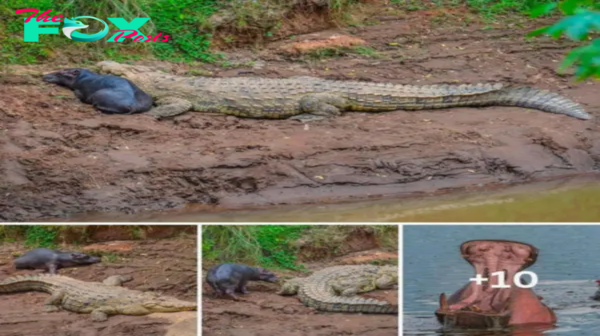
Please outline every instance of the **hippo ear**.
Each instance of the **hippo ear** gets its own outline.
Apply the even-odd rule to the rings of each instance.
[[[80,74],[80,70],[78,69],[69,69],[65,71],[66,75],[67,75],[72,78],[76,78]]]

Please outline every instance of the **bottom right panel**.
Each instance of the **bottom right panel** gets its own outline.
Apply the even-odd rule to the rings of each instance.
[[[537,336],[546,335],[600,335],[600,292],[598,288],[600,281],[599,243],[600,225],[405,225],[403,236],[404,260],[403,335],[471,335],[475,336],[502,335]]]

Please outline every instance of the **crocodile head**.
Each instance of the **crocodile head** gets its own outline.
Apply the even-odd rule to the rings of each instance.
[[[277,294],[282,295],[293,295],[297,294],[300,287],[305,280],[305,278],[292,278],[294,279],[289,279],[284,281],[281,285],[280,289],[277,293]]]
[[[171,84],[169,80],[173,77],[172,76],[157,69],[145,66],[123,64],[112,61],[101,61],[96,64],[99,73],[113,75],[122,77],[131,81],[141,89],[147,93],[156,96],[167,90]]]
[[[387,265],[382,267],[379,271],[375,280],[375,287],[379,289],[391,289],[397,287],[398,283],[398,266],[391,266]]]
[[[152,312],[168,312],[189,311],[193,311],[197,310],[197,302],[192,302],[180,300],[172,297],[164,296],[156,296],[148,299],[143,302],[142,306]]]

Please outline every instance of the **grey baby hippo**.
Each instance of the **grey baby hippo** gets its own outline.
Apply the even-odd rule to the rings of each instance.
[[[246,295],[248,292],[246,288],[248,281],[256,281],[277,282],[278,280],[277,276],[271,272],[263,268],[250,266],[241,264],[226,263],[215,266],[209,270],[205,280],[213,289],[217,296],[226,295],[237,301],[239,299],[235,294],[236,291]]]
[[[56,271],[62,268],[82,266],[98,263],[102,260],[97,257],[78,252],[65,252],[44,248],[38,248],[24,254],[24,255],[16,259],[14,262],[16,269],[43,269],[52,274],[56,274]]]
[[[71,68],[62,70],[47,74],[43,78],[43,82],[53,83],[71,89],[81,102],[92,105],[97,109],[106,114],[131,114],[149,111],[152,107],[153,101],[152,96],[146,93],[129,80],[117,76],[97,74],[87,69],[79,68]]]

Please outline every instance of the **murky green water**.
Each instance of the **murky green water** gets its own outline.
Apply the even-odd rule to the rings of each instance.
[[[403,279],[404,295],[404,335],[446,335],[450,336],[469,335],[477,336],[498,335],[532,336],[553,335],[577,336],[582,335],[600,335],[600,302],[589,299],[598,289],[594,280],[600,279],[600,225],[569,226],[561,225],[534,226],[530,225],[494,225],[490,226],[458,225],[448,226],[406,225],[403,232],[404,275]],[[433,313],[438,307],[439,294],[443,292],[449,295],[461,288],[474,275],[474,270],[460,255],[458,248],[462,242],[473,239],[503,239],[521,241],[536,246],[540,251],[537,262],[527,270],[538,274],[539,282],[534,288],[535,293],[543,297],[543,302],[555,310],[558,320],[557,328],[545,331],[530,330],[523,334],[479,332],[440,332],[440,327]]]
[[[204,207],[200,210],[188,209],[184,211],[143,214],[128,216],[121,215],[109,216],[86,216],[72,220],[85,221],[101,221],[214,222],[403,222],[564,222],[600,222],[600,178],[576,178],[517,186],[495,191],[480,191],[468,193],[456,193],[443,196],[417,197],[337,204],[269,207],[268,209],[251,211],[245,210],[212,211]]]

